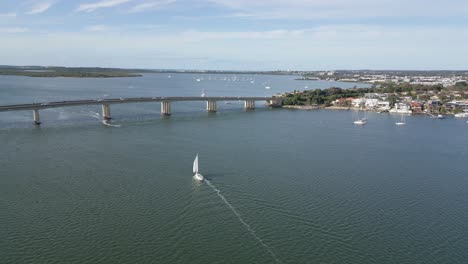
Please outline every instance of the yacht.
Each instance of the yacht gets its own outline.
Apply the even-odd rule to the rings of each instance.
[[[194,176],[192,177],[196,180],[201,181],[204,179],[203,175],[200,174],[198,170],[199,170],[198,167],[198,154],[197,154],[194,161],[193,166],[193,170]]]
[[[354,124],[359,125],[363,125],[367,123],[367,118],[364,118],[354,121]]]

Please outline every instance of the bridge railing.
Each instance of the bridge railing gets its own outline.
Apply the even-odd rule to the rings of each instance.
[[[40,124],[39,110],[42,109],[73,106],[88,105],[102,105],[102,117],[105,121],[111,119],[110,114],[110,105],[113,104],[133,103],[144,102],[161,102],[161,115],[170,115],[171,113],[170,103],[180,101],[206,101],[206,110],[209,112],[216,112],[216,101],[244,101],[244,107],[246,110],[255,109],[255,101],[267,101],[268,105],[274,107],[281,106],[282,102],[282,99],[278,97],[261,97],[229,96],[203,97],[185,97],[181,96],[179,97],[145,97],[123,98],[101,99],[92,100],[92,99],[69,101],[59,101],[40,103],[24,104],[6,105],[0,106],[0,112],[9,111],[14,111],[33,110],[33,118],[35,124]]]

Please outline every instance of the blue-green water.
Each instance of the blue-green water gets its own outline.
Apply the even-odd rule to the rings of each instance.
[[[39,129],[31,125],[31,112],[0,113],[0,262],[11,263],[342,263],[466,263],[468,259],[468,125],[465,120],[452,118],[437,120],[419,116],[406,117],[407,126],[394,126],[399,116],[368,113],[369,122],[363,127],[353,126],[354,113],[350,111],[312,111],[260,108],[244,113],[240,101],[232,104],[219,104],[217,114],[205,114],[202,103],[178,103],[173,105],[171,118],[160,118],[158,103],[112,106],[111,111],[118,128],[103,126],[96,117],[99,107],[78,107],[40,111],[43,124]],[[245,76],[245,81],[209,80],[196,81],[201,75],[151,75],[140,78],[106,79],[40,79],[17,77],[0,77],[0,100],[2,104],[97,97],[169,95],[199,95],[203,88],[208,95],[266,95],[289,90],[336,85],[332,83],[294,81],[292,76]],[[191,169],[195,153],[199,153],[201,171],[211,184],[193,182]],[[273,88],[265,91],[264,82]]]

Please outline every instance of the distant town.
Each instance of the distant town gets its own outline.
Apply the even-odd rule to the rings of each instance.
[[[284,107],[306,109],[322,108],[335,109],[351,109],[404,114],[427,114],[433,117],[442,118],[444,114],[452,114],[458,117],[468,117],[468,85],[466,81],[459,76],[451,77],[431,76],[425,80],[435,80],[431,83],[417,78],[408,78],[408,81],[393,81],[393,76],[389,79],[383,80],[373,83],[371,88],[356,88],[344,89],[337,87],[333,87],[326,89],[317,89],[301,91],[296,91],[275,95],[283,98]]]
[[[298,80],[325,80],[330,81],[353,82],[368,83],[372,84],[391,83],[399,84],[402,83],[428,85],[430,86],[435,85],[441,85],[445,87],[453,86],[460,82],[465,82],[468,78],[468,71],[374,71],[368,70],[348,71],[343,70],[339,71],[315,71],[302,73],[302,77]]]
[[[36,77],[70,77],[93,78],[132,77],[140,77],[144,73],[184,73],[207,74],[247,74],[270,75],[295,75],[300,76],[296,80],[319,80],[349,82],[377,84],[390,82],[395,83],[403,83],[429,85],[442,85],[445,87],[453,86],[458,82],[462,82],[468,80],[468,71],[386,71],[364,70],[347,70],[325,71],[304,71],[286,70],[264,71],[245,71],[223,70],[201,70],[179,69],[138,69],[116,68],[90,67],[73,67],[51,66],[18,66],[0,65],[0,75],[10,75]]]

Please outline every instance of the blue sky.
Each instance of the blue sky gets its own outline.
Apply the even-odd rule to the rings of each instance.
[[[190,69],[238,70],[277,70],[376,69],[457,69],[468,70],[468,1],[464,0],[298,0],[146,0],[38,0],[10,1],[2,0],[0,4],[0,65],[42,65]]]

